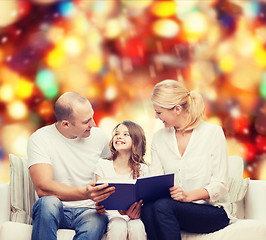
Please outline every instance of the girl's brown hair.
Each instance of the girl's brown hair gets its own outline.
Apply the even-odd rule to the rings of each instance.
[[[126,126],[129,132],[129,134],[132,140],[132,146],[131,153],[132,151],[129,161],[130,168],[131,166],[133,179],[139,178],[140,174],[140,163],[144,163],[145,165],[144,157],[146,150],[146,140],[144,132],[142,128],[137,124],[131,121],[124,121],[120,123],[114,128],[113,132],[115,132],[118,127],[118,126],[122,125]],[[113,140],[114,136],[113,136],[109,144],[111,151],[112,155],[110,159],[111,160],[115,160],[119,154],[113,146]]]

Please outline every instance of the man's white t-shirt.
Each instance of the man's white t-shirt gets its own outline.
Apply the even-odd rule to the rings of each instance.
[[[65,137],[59,132],[54,124],[40,128],[35,132],[34,132],[30,138],[28,144],[28,167],[40,163],[44,163],[51,164],[53,168],[53,179],[58,182],[71,186],[80,187],[86,186],[90,182],[95,180],[94,174],[95,168],[99,158],[105,158],[110,156],[109,144],[109,140],[100,128],[92,128],[90,136],[86,138],[80,138],[70,139]],[[63,205],[66,207],[95,207],[95,203],[91,200],[82,200],[80,201],[63,201]]]

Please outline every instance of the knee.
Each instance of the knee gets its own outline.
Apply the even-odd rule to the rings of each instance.
[[[99,215],[95,210],[91,210],[91,209],[89,210],[84,212],[79,216],[82,218],[81,223],[89,229],[91,229],[92,226],[95,231],[101,231],[105,232],[108,222],[109,221],[107,216],[105,214],[103,215]]]
[[[145,233],[145,230],[143,222],[139,219],[133,219],[135,220],[130,220],[128,223],[128,232],[135,233],[135,234],[138,233]]]
[[[58,215],[59,212],[63,210],[63,205],[62,203],[57,197],[53,196],[44,196],[46,197],[42,197],[37,200],[33,207],[33,214],[37,214],[38,212],[42,212],[42,216],[45,215]]]
[[[154,213],[161,212],[165,212],[163,213],[171,211],[171,207],[172,203],[173,200],[169,198],[170,199],[164,198],[157,200],[153,205],[153,209]]]
[[[110,219],[107,229],[107,234],[108,238],[106,239],[121,239],[125,238],[126,239],[127,234],[127,230],[128,226],[127,225],[127,221],[125,219],[117,217]]]

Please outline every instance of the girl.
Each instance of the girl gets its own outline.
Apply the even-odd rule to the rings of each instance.
[[[109,160],[100,159],[96,167],[95,173],[96,175],[96,181],[100,179],[135,179],[139,177],[143,177],[148,175],[149,169],[143,158],[146,150],[146,140],[143,129],[135,123],[130,121],[123,121],[114,128],[114,134],[109,144],[112,155]],[[118,211],[110,210],[106,212],[109,218],[109,223],[107,229],[107,240],[111,239],[122,240],[128,239],[131,240],[143,240],[147,239],[143,223],[140,219],[141,201],[135,203],[126,211]],[[99,214],[103,214],[106,209],[102,209],[97,206]]]

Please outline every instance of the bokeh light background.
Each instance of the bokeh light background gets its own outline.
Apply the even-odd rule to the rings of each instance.
[[[0,182],[8,181],[8,153],[25,156],[28,138],[37,128],[54,122],[53,105],[58,96],[67,91],[75,91],[90,99],[95,110],[95,122],[109,134],[116,123],[128,119],[135,121],[144,128],[148,143],[147,161],[150,162],[150,145],[152,134],[156,129],[162,126],[159,120],[155,120],[150,101],[151,92],[155,83],[167,78],[183,80],[191,90],[197,90],[202,94],[206,102],[206,120],[221,125],[225,131],[230,155],[240,155],[245,161],[245,177],[266,180],[266,70],[266,3],[262,1],[234,0],[189,0],[163,1],[141,0],[77,0],[69,1],[47,0],[0,0]]]

